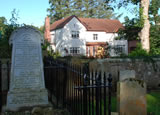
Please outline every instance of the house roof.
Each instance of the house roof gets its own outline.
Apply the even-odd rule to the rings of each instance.
[[[122,24],[121,25],[120,21],[116,20],[104,19],[88,18],[79,18],[75,16],[71,16],[67,17],[63,19],[59,20],[55,22],[51,25],[51,29],[49,30],[54,30],[62,28],[74,17],[78,19],[80,22],[81,23],[84,25],[88,32],[89,31],[103,31],[108,33],[112,33],[119,32],[117,31],[121,28],[124,28]]]

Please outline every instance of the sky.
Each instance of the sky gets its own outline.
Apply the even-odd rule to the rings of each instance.
[[[8,23],[10,23],[9,20],[11,17],[11,13],[15,8],[18,13],[18,18],[19,16],[18,23],[19,24],[24,24],[22,23],[29,25],[33,25],[39,27],[43,25],[44,25],[45,17],[47,16],[48,12],[47,13],[47,8],[49,8],[49,4],[48,0],[0,0],[0,17],[4,16],[7,20]],[[116,13],[123,13],[123,15],[120,19],[121,22],[124,22],[124,18],[125,16],[129,16],[130,18],[134,17],[130,10],[128,11],[124,8],[119,9],[121,10],[115,10]]]
[[[49,8],[49,4],[48,0],[0,0],[0,17],[4,16],[7,20],[8,24],[9,23],[9,19],[13,16],[11,16],[11,11],[12,13],[13,9],[17,9],[16,10],[18,13],[18,18],[19,16],[18,22],[19,24],[23,24],[24,23],[29,25],[33,25],[39,27],[43,25],[44,25],[45,17],[46,17],[48,13],[47,12],[47,8]]]

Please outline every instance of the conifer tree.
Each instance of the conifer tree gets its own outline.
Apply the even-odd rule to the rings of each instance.
[[[63,0],[65,1],[59,0],[49,0],[50,8],[48,8],[49,16],[51,19],[51,23],[55,21],[63,18],[68,16],[75,15],[79,17],[94,18],[108,18],[110,19],[115,17],[115,15],[111,9],[108,9],[111,7],[107,6],[104,2],[101,2],[97,0]]]

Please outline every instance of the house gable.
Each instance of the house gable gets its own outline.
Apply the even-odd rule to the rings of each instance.
[[[121,21],[116,20],[104,19],[88,18],[79,18],[73,15],[74,16],[70,16],[63,19],[59,20],[55,22],[51,25],[51,29],[50,29],[51,31],[54,30],[63,28],[65,25],[69,23],[72,19],[76,19],[85,27],[87,31],[99,31],[109,33],[117,33],[119,29],[124,29],[123,25],[119,22]]]
[[[70,29],[72,31],[86,31],[87,30],[83,24],[75,17],[74,17],[62,28],[66,29]]]

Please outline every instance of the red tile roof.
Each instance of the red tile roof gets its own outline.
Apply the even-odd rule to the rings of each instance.
[[[109,33],[113,33],[118,32],[119,29],[124,28],[122,24],[121,25],[120,21],[116,20],[104,19],[88,18],[79,18],[75,16],[70,16],[68,17],[67,17],[63,19],[59,20],[55,22],[51,25],[51,29],[49,30],[54,30],[62,28],[74,17],[75,17],[84,25],[88,32],[89,31],[103,31]]]

